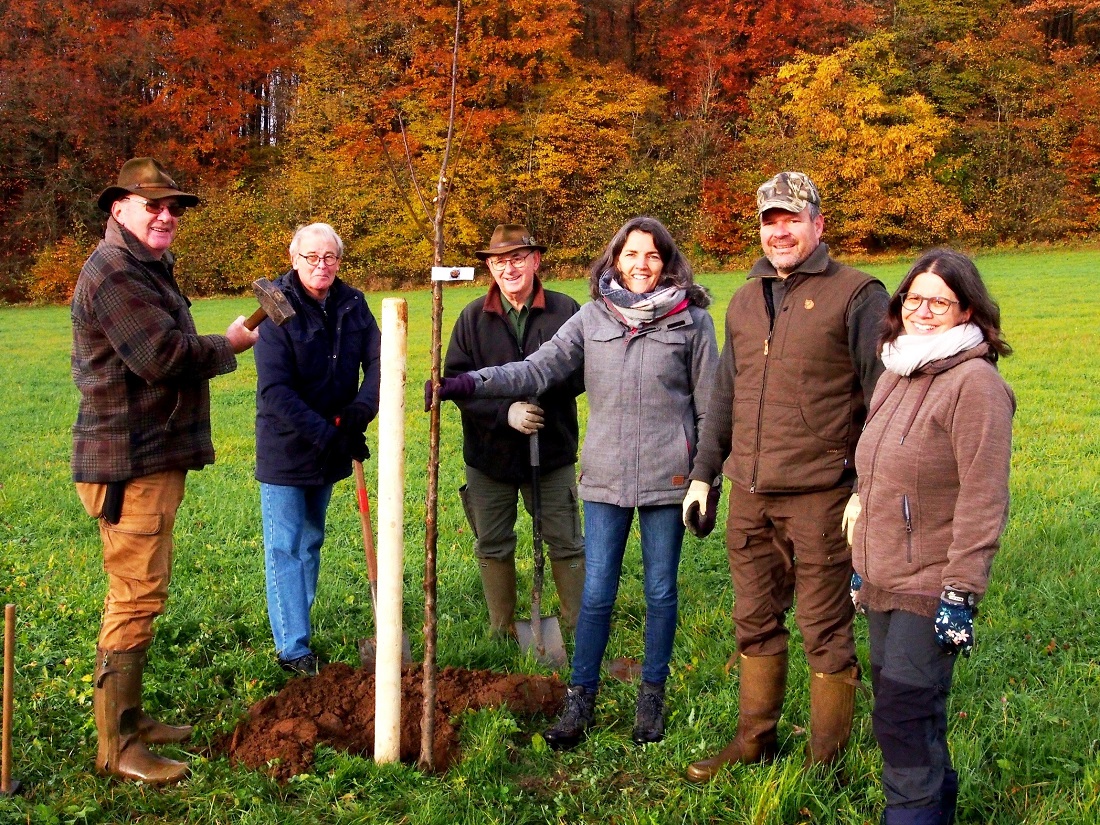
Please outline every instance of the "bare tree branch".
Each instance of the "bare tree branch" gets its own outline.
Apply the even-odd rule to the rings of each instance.
[[[427,215],[422,216],[418,214],[404,189],[403,183],[400,178],[395,164],[390,155],[383,136],[379,132],[377,135],[385,162],[395,182],[395,187],[406,208],[409,215],[417,227],[427,240],[432,241],[432,233],[429,226]],[[413,181],[415,186],[415,175]]]

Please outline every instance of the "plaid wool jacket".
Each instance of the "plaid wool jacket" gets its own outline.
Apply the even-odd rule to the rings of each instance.
[[[129,479],[167,470],[198,469],[215,461],[210,428],[209,378],[235,370],[237,361],[227,338],[222,335],[197,335],[188,300],[180,291],[173,276],[174,257],[167,251],[160,259],[111,217],[102,241],[83,266],[76,285],[71,310],[73,332],[72,375],[82,397],[73,431],[72,473],[75,481],[104,483]]]

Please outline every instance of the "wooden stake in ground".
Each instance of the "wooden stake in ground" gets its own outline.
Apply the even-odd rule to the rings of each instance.
[[[397,762],[400,757],[402,615],[403,599],[403,512],[405,445],[404,429],[408,310],[405,299],[388,298],[382,301],[382,323],[378,465],[378,592],[376,622],[375,741],[374,752],[376,763]]]
[[[15,615],[16,609],[14,604],[7,604],[5,608],[4,625],[2,726],[2,750],[0,754],[0,795],[11,796],[18,792],[20,785],[19,781],[11,779],[11,734],[13,709],[15,627]]]

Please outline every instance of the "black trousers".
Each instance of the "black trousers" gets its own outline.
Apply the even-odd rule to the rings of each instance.
[[[882,778],[887,808],[913,809],[944,805],[953,809],[958,777],[952,769],[947,742],[947,703],[956,655],[944,651],[935,641],[933,618],[898,610],[879,612],[869,610],[870,650],[874,697],[873,730],[884,759]]]

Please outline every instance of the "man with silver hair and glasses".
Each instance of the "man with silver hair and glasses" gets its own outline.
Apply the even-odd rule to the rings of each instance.
[[[750,270],[747,282],[732,297],[726,315],[725,342],[684,504],[685,523],[705,512],[708,494],[723,474],[731,481],[726,543],[735,596],[734,619],[740,676],[739,720],[733,740],[718,754],[690,765],[687,778],[700,782],[711,780],[725,764],[768,761],[777,754],[777,727],[786,688],[789,632],[784,621],[793,604],[810,670],[810,738],[806,750],[808,765],[835,762],[849,739],[859,674],[852,629],[854,610],[850,597],[851,553],[842,526],[855,481],[854,452],[875,382],[883,369],[877,353],[878,335],[889,297],[882,283],[832,259],[822,237],[824,226],[818,190],[806,174],[792,171],[778,174],[758,188],[757,203],[763,255]]]
[[[72,301],[72,374],[81,396],[73,437],[72,471],[79,497],[89,515],[98,519],[108,590],[96,650],[93,703],[98,738],[97,771],[151,784],[175,782],[187,775],[187,764],[151,752],[147,746],[184,742],[191,735],[191,725],[167,726],[142,710],[142,680],[155,617],[164,611],[172,567],[174,522],[184,495],[186,474],[215,461],[211,435],[209,379],[236,369],[236,355],[250,348],[258,338],[238,317],[223,334],[198,335],[186,299],[175,282],[172,246],[182,215],[200,199],[180,190],[163,165],[153,158],[134,158],[123,164],[117,183],[101,192],[97,206],[109,215],[104,237],[81,270]]]
[[[255,356],[257,376],[256,477],[259,482],[265,553],[265,575],[268,612],[278,662],[285,671],[302,676],[316,676],[323,662],[312,647],[311,612],[316,593],[328,506],[335,483],[352,475],[352,460],[363,462],[369,455],[364,432],[379,410],[381,332],[362,292],[338,277],[345,244],[329,223],[313,223],[296,230],[289,247],[290,268],[274,281],[296,312],[283,326],[268,319],[260,324]]]

